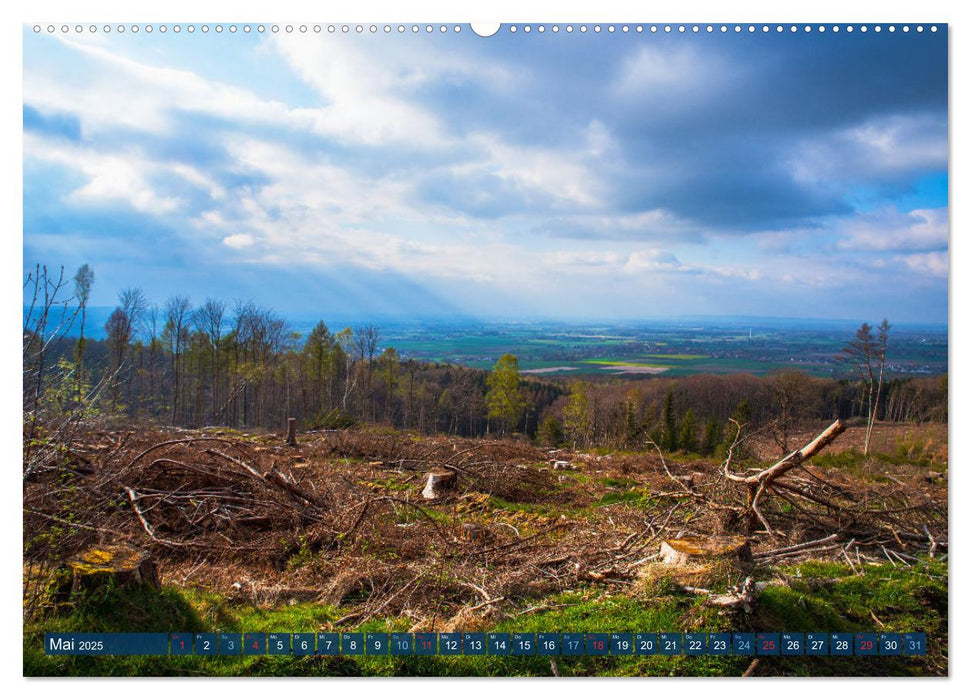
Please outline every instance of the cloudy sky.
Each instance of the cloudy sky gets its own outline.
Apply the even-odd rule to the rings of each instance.
[[[157,303],[178,292],[192,297],[251,298],[285,313],[331,317],[473,315],[488,318],[649,318],[693,314],[731,314],[943,322],[947,316],[948,229],[947,32],[678,34],[508,33],[481,39],[467,29],[457,34],[207,33],[24,34],[24,267],[91,264],[97,273],[92,305],[111,305],[122,287],[139,284]]]

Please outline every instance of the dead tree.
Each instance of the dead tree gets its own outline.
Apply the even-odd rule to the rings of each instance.
[[[744,514],[748,516],[749,526],[753,528],[756,518],[771,536],[775,534],[759,507],[759,503],[762,496],[775,480],[797,467],[834,441],[845,429],[845,425],[838,419],[798,451],[793,452],[770,467],[752,475],[744,476],[733,473],[731,467],[734,448],[739,443],[740,428],[723,466],[724,475],[728,479],[745,485],[747,498]]]
[[[855,337],[837,356],[838,360],[854,363],[860,376],[861,389],[866,395],[867,424],[864,445],[864,455],[869,455],[872,432],[879,410],[886,366],[886,356],[890,326],[888,320],[884,318],[878,329],[878,335],[874,337],[872,327],[865,322],[857,331]]]

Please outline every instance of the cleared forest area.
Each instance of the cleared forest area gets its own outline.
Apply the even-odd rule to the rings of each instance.
[[[27,673],[371,673],[551,674],[545,660],[399,660],[245,659],[145,661],[43,657],[36,635],[71,625],[101,630],[229,630],[560,631],[669,630],[928,630],[930,655],[894,661],[828,660],[823,671],[836,674],[947,673],[947,513],[946,448],[925,432],[904,433],[928,447],[916,459],[841,449],[839,440],[773,483],[760,508],[773,533],[746,520],[746,491],[725,477],[724,464],[660,452],[590,452],[540,449],[524,441],[424,437],[383,428],[301,433],[297,447],[286,446],[284,434],[246,434],[228,430],[94,430],[67,445],[58,467],[42,471],[25,483],[25,603],[31,613],[24,641]],[[161,574],[161,589],[121,587],[71,592],[66,555],[122,542],[150,553]],[[557,673],[677,674],[742,673],[746,659],[560,659]],[[668,565],[661,559],[664,542],[741,536],[751,547],[751,560],[703,559]],[[762,674],[820,673],[820,661],[763,659]],[[456,474],[453,487],[431,499],[422,494],[430,471]],[[878,441],[900,445],[900,426],[877,426]],[[863,439],[857,426],[840,438]]]

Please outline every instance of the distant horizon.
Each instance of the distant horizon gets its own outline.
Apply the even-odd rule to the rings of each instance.
[[[391,328],[426,325],[453,325],[462,329],[472,325],[495,326],[513,326],[544,325],[583,329],[606,327],[638,329],[654,326],[662,328],[702,323],[710,324],[710,328],[775,330],[832,331],[856,330],[864,321],[875,327],[883,318],[862,319],[842,318],[753,316],[727,315],[687,315],[647,318],[577,318],[533,317],[529,318],[454,316],[409,317],[373,315],[356,317],[350,317],[333,314],[289,313],[282,309],[270,308],[273,312],[285,320],[293,330],[302,333],[322,320],[333,331],[348,327],[355,328],[368,325]],[[93,340],[105,338],[104,323],[117,306],[87,306],[85,335]],[[892,327],[899,331],[949,333],[949,322],[933,322],[897,321],[888,317]],[[227,303],[225,328],[231,327],[232,305]],[[76,335],[75,328],[81,321],[77,320],[68,329],[67,335]],[[24,305],[25,315],[29,307]]]

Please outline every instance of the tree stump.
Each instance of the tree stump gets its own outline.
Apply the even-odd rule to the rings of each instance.
[[[463,523],[459,530],[459,538],[463,541],[472,544],[480,544],[493,540],[493,535],[489,530],[482,526],[474,523]]]
[[[698,487],[703,481],[705,477],[705,474],[701,472],[694,472],[688,475],[674,477],[680,482],[691,492],[696,492]]]
[[[288,418],[287,445],[291,447],[297,447],[296,436],[296,418]]]
[[[456,472],[447,471],[439,471],[437,472],[428,472],[426,476],[426,483],[421,495],[426,499],[429,500],[440,498],[448,492],[453,490],[457,484]]]
[[[753,561],[748,538],[732,536],[713,536],[705,538],[693,537],[666,540],[661,543],[660,554],[664,564],[670,566],[683,566],[716,560],[727,560],[736,563],[745,563]]]
[[[158,589],[160,585],[157,566],[150,553],[124,545],[107,545],[89,549],[68,560],[66,564],[71,573],[71,591],[92,590],[104,587],[110,582],[120,586],[129,585],[143,585]]]

